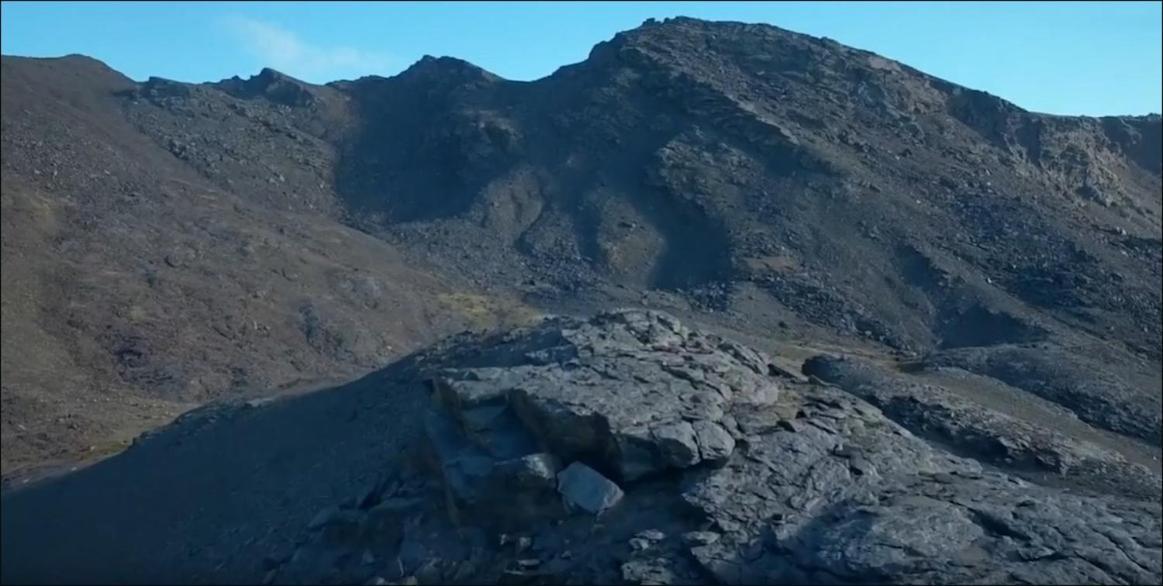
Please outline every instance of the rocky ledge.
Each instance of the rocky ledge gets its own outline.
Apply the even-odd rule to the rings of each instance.
[[[391,472],[341,505],[324,510],[307,526],[290,558],[264,561],[269,582],[466,583],[638,583],[642,584],[747,583],[1158,583],[1163,576],[1160,502],[1080,493],[1026,481],[945,451],[910,433],[863,399],[833,387],[781,378],[763,353],[687,328],[665,314],[637,310],[605,313],[588,320],[551,318],[532,328],[491,336],[461,336],[409,359],[397,370],[425,385],[431,397],[416,465]]]

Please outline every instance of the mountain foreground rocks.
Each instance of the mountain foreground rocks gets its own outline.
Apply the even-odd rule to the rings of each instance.
[[[770,583],[1157,583],[1163,574],[1159,502],[1034,483],[928,443],[858,396],[818,382],[798,382],[779,373],[769,355],[684,325],[665,313],[623,309],[584,320],[553,316],[534,326],[491,335],[464,335],[444,341],[353,384],[310,395],[195,410],[120,455],[73,474],[4,496],[4,582],[227,582],[414,584],[538,583],[737,584]]]

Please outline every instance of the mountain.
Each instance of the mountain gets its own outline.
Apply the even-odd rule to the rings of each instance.
[[[159,433],[182,435],[220,407],[329,387],[371,372],[465,329],[495,331],[625,306],[663,310],[696,328],[768,353],[774,369],[812,392],[840,393],[927,441],[934,454],[952,453],[1046,490],[1077,490],[1156,507],[1134,517],[1155,528],[1163,435],[1163,119],[1158,115],[1091,118],[1038,114],[868,52],[770,26],[680,18],[647,22],[596,46],[587,59],[531,83],[505,80],[460,59],[427,56],[398,75],[312,85],[267,68],[250,78],[191,85],[158,78],[136,83],[89,57],[1,59],[2,235],[2,465],[9,486],[122,451],[140,434],[204,404]],[[321,442],[376,442],[363,425],[340,430],[377,397],[377,374],[327,393],[309,393],[286,406],[341,401],[337,412],[264,410],[254,429],[206,425],[190,455],[156,438],[77,475],[15,491],[4,507],[24,507],[20,523],[37,523],[49,501],[122,491],[107,475],[132,477],[168,458],[211,473],[208,453],[238,445],[237,466],[269,465],[271,488],[302,475],[305,461],[277,451],[262,430],[305,429]],[[369,475],[363,455],[284,504],[297,512],[286,531],[351,490],[344,474]],[[1074,554],[1049,553],[1058,580],[1112,581],[1159,575],[1157,546],[1151,554],[1127,553],[1139,569],[1080,570]],[[193,511],[212,498],[247,512],[254,505],[223,496],[246,486],[213,477],[186,489],[168,480],[142,482]],[[407,391],[370,429],[421,421],[419,391]],[[121,578],[154,579],[127,545],[102,553],[143,571]],[[258,579],[249,548],[220,575]],[[163,515],[116,539],[157,541],[150,526],[178,523]],[[154,560],[201,576],[207,570],[173,551]],[[190,527],[199,548],[234,542],[211,529]],[[1031,570],[1007,569],[957,577],[1017,581]],[[337,445],[311,448],[312,458],[348,458]],[[814,565],[817,581],[844,578],[834,567]],[[894,574],[880,564],[885,580],[928,580],[932,575]],[[492,347],[484,339],[465,343],[464,356]],[[448,369],[485,366],[458,354]],[[74,509],[58,518],[67,526],[90,513]],[[623,483],[623,478],[587,456],[589,465]]]
[[[864,51],[769,26],[679,19],[644,24],[595,47],[588,59],[535,82],[509,82],[458,59],[426,57],[399,75],[312,86],[267,68],[252,78],[193,85],[153,78],[138,84],[88,58],[3,59],[4,326],[4,375],[5,470],[119,448],[134,434],[202,401],[251,389],[298,386],[351,377],[458,328],[520,322],[539,308],[582,312],[612,305],[648,305],[700,315],[748,334],[907,356],[958,348],[1050,343],[1145,381],[1156,406],[1160,357],[1160,116],[1083,118],[1031,114],[995,96],[957,86]]]

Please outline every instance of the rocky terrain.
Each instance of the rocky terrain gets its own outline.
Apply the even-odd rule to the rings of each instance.
[[[1041,115],[862,50],[768,26],[680,18],[648,22],[596,46],[587,59],[534,82],[510,82],[459,59],[426,57],[398,75],[310,85],[275,71],[203,84],[131,80],[89,57],[3,58],[0,112],[2,459],[4,482],[4,581],[703,583],[808,582],[1159,582],[1163,375],[1163,119],[1158,115],[1092,118]],[[50,482],[33,479],[118,454],[123,453]],[[612,307],[664,310],[602,313]]]
[[[870,53],[772,27],[680,19],[645,24],[596,46],[588,59],[535,82],[508,82],[461,60],[427,57],[396,77],[309,85],[269,69],[249,78],[191,85],[154,78],[137,84],[91,58],[3,59],[4,332],[4,380],[4,473],[116,451],[135,434],[205,400],[275,387],[304,388],[357,375],[439,337],[466,328],[518,324],[545,310],[583,314],[614,305],[655,306],[763,339],[784,338],[889,356],[918,356],[934,350],[1046,343],[1026,350],[1053,362],[1098,354],[1129,394],[1160,395],[1160,117],[1069,118],[1030,113],[991,95],[950,84]],[[1141,422],[1130,432],[1157,442],[1158,428]],[[1076,409],[1083,391],[1054,393]],[[1148,377],[1120,382],[1126,368]]]
[[[555,317],[523,330],[454,337],[349,385],[298,397],[220,405],[194,410],[121,454],[84,470],[4,496],[4,583],[220,583],[225,582],[415,584],[532,583],[741,584],[766,583],[1157,583],[1163,574],[1160,502],[1097,492],[1080,485],[1047,486],[1025,481],[992,465],[939,449],[908,430],[914,422],[831,386],[788,378],[763,352],[689,328],[664,313],[633,310],[603,313],[589,320]],[[1082,461],[1108,461],[1122,474],[1128,463],[1095,450]]]

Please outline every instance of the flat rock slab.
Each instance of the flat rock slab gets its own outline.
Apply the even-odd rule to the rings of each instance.
[[[483,420],[504,422],[506,406],[540,443],[565,461],[582,460],[594,463],[622,481],[631,481],[666,470],[692,467],[704,462],[722,462],[729,457],[736,444],[724,425],[727,412],[739,405],[763,406],[777,400],[779,389],[767,356],[733,342],[689,330],[665,313],[633,310],[604,313],[589,321],[557,319],[509,337],[473,359],[474,367],[443,369],[434,376],[434,399],[439,406],[460,418],[467,432],[479,435]],[[521,430],[491,429],[493,435],[520,436]],[[513,445],[516,441],[485,440],[481,446],[496,444]]]

